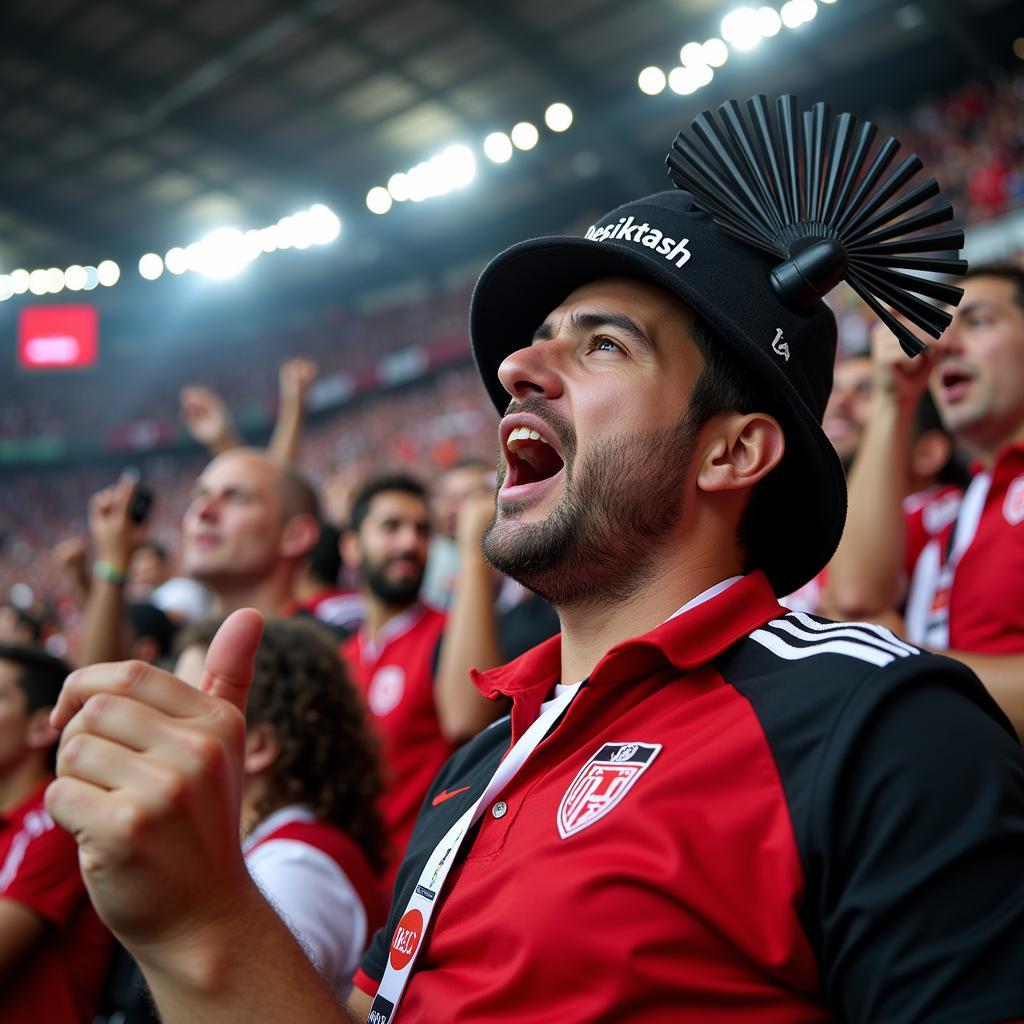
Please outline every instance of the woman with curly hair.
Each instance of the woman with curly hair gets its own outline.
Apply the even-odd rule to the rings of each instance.
[[[387,857],[385,833],[377,808],[382,786],[375,742],[366,724],[362,700],[348,678],[332,637],[318,624],[304,619],[268,619],[257,653],[248,704],[242,809],[243,846],[250,873],[340,998],[347,994],[355,968],[375,929],[384,923],[386,903],[378,877]],[[220,623],[211,619],[188,626],[179,639],[176,674],[198,686],[206,651]]]

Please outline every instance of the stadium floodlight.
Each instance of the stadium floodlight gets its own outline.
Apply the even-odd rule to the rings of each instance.
[[[83,288],[85,290],[90,291],[96,288],[99,284],[97,268],[92,266],[84,266],[86,278]]]
[[[19,268],[12,271],[9,275],[13,292],[17,295],[22,294],[29,290],[30,284],[30,276],[29,271]]]
[[[5,301],[13,296],[14,292],[11,282],[10,276],[6,274],[0,274],[0,301]]]
[[[695,42],[689,42],[681,48],[680,55],[681,64],[687,67],[693,68],[706,65],[706,61],[702,44]]]
[[[64,273],[62,269],[55,267],[47,268],[46,274],[47,288],[50,293],[56,294],[60,292],[64,289],[65,285]]]
[[[97,281],[101,285],[108,287],[112,286],[117,283],[120,277],[120,269],[118,264],[114,261],[109,259],[100,262],[96,268]]]
[[[392,175],[389,179],[387,185],[387,189],[392,198],[396,202],[403,202],[409,200],[409,189],[408,178],[405,173],[399,172]]]
[[[782,20],[779,14],[773,7],[767,6],[758,8],[757,15],[759,29],[762,35],[767,38],[773,37],[778,34],[782,26]]]
[[[539,133],[536,127],[532,123],[523,121],[516,124],[512,129],[510,135],[513,144],[520,150],[527,151],[535,147],[539,139]]]
[[[447,147],[442,153],[438,159],[446,174],[448,183],[448,189],[461,188],[469,185],[476,177],[476,159],[471,149],[463,144],[454,144]]]
[[[216,280],[224,280],[239,274],[256,255],[254,248],[239,229],[231,227],[225,227],[212,230],[198,242],[190,245],[185,250],[189,269]]]
[[[552,132],[565,132],[573,123],[573,112],[567,104],[560,102],[556,102],[548,106],[544,114],[545,123]]]
[[[503,132],[492,132],[484,139],[483,148],[484,153],[493,163],[505,163],[513,156],[513,143],[507,134]]]
[[[700,87],[701,82],[698,70],[680,66],[672,70],[668,77],[669,88],[674,92],[680,95],[690,95]]]
[[[729,52],[727,45],[720,39],[716,37],[706,40],[702,46],[703,63],[713,68],[718,68],[725,64],[728,58]]]
[[[781,9],[780,13],[782,22],[789,28],[793,29],[813,19],[817,12],[817,5],[814,0],[788,0]]]
[[[749,7],[740,7],[727,14],[721,21],[721,34],[724,40],[738,50],[743,51],[751,50],[758,45],[762,38],[757,11]]]
[[[368,191],[366,198],[366,205],[369,210],[374,213],[380,215],[386,214],[391,208],[393,204],[393,200],[391,195],[385,187],[379,186],[375,186]]]
[[[648,66],[641,71],[638,76],[638,85],[642,92],[648,95],[657,95],[664,91],[666,84],[666,75],[662,69],[654,66]]]
[[[65,287],[72,291],[79,291],[83,289],[85,285],[86,277],[85,268],[80,265],[71,265],[64,271]]]
[[[47,271],[43,269],[36,269],[31,272],[30,276],[29,291],[33,294],[39,296],[47,294],[49,290]]]
[[[188,262],[185,250],[181,247],[173,247],[165,253],[164,263],[167,270],[171,273],[177,275],[183,274],[188,268]]]
[[[138,268],[139,273],[145,280],[155,280],[162,275],[164,268],[164,262],[158,254],[150,252],[144,255],[139,259]]]

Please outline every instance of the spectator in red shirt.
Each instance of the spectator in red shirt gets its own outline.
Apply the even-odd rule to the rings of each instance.
[[[906,599],[908,640],[947,652],[972,667],[1014,723],[1019,734],[1024,735],[1024,608],[1020,597],[1024,579],[1024,271],[1014,266],[993,265],[974,268],[964,279],[964,295],[951,324],[930,352],[908,362],[888,335],[880,331],[875,344],[876,378],[875,403],[850,480],[850,509],[845,536],[830,567],[830,591],[839,613],[848,618],[883,616]],[[901,507],[906,488],[913,411],[929,384],[946,429],[975,461],[975,475],[955,518],[948,516],[938,536],[919,538],[921,546],[914,550]],[[907,560],[914,566],[908,594],[901,590],[901,568]],[[876,557],[883,545],[888,557]]]
[[[63,662],[33,647],[0,644],[0,1020],[7,1024],[73,1024],[90,1020],[97,1009],[112,939],[90,904],[79,870],[77,845],[73,837],[56,825],[43,806],[44,790],[53,777],[54,735],[47,719],[70,668]]]

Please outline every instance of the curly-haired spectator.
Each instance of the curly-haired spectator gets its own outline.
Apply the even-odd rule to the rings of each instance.
[[[340,997],[347,993],[354,969],[374,930],[383,923],[384,895],[377,878],[386,861],[385,832],[377,807],[382,788],[375,741],[367,725],[362,701],[337,656],[335,640],[325,628],[309,620],[268,619],[256,654],[254,675],[246,712],[245,782],[242,800],[242,824],[247,865],[255,880]],[[206,651],[220,624],[216,619],[187,626],[180,639],[177,674],[195,684],[200,680]]]

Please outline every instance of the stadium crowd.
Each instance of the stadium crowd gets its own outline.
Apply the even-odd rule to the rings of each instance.
[[[241,812],[244,858],[252,877],[339,1001],[373,997],[376,981],[363,957],[387,910],[421,807],[441,805],[461,792],[459,775],[437,773],[510,709],[507,697],[489,700],[471,682],[471,670],[495,670],[559,631],[552,605],[494,571],[479,552],[494,509],[497,416],[469,359],[464,323],[467,289],[349,319],[338,312],[249,346],[245,373],[237,373],[237,347],[205,347],[201,377],[192,365],[160,382],[177,407],[146,413],[169,439],[183,426],[194,442],[192,452],[133,453],[139,472],[122,472],[124,458],[95,465],[7,471],[0,495],[0,729],[0,898],[0,1020],[34,1022],[44,999],[51,1021],[155,1019],[139,973],[92,911],[78,868],[78,845],[44,812],[42,795],[53,776],[55,740],[48,718],[70,669],[131,659],[168,669],[206,696],[230,676],[217,632],[253,628],[231,612],[254,607],[266,617],[245,719]],[[1011,262],[971,269],[954,322],[926,354],[909,363],[866,308],[845,294],[831,300],[840,324],[839,355],[823,426],[849,478],[848,526],[832,562],[810,583],[782,600],[813,631],[817,615],[892,629],[879,650],[911,645],[947,654],[974,671],[1019,736],[1024,737],[1024,359],[1024,270]],[[905,144],[917,148],[970,222],[995,217],[1024,204],[1024,78],[992,88],[971,85],[913,111]],[[456,367],[409,379],[309,421],[311,390],[340,373],[358,376],[390,352],[461,337],[465,356]],[[105,437],[151,401],[140,393],[135,407],[67,402],[55,389],[32,410],[6,402],[0,438],[26,438],[87,423]],[[273,428],[270,438],[248,429],[255,408]],[[804,975],[791,963],[778,969],[795,991]],[[530,366],[504,379],[516,399],[519,393]],[[305,354],[276,364],[280,351]]]

